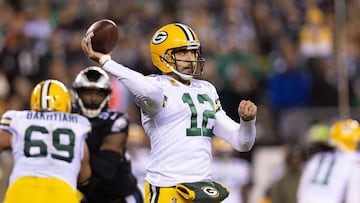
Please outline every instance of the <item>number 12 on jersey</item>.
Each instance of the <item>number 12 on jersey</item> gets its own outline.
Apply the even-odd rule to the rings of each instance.
[[[193,100],[190,95],[189,93],[184,93],[182,97],[183,102],[189,105],[189,106],[191,113],[191,119],[190,128],[186,129],[187,136],[205,136],[212,137],[213,135],[213,125],[211,128],[207,128],[208,120],[212,118],[213,120],[215,117],[215,112],[214,103],[211,99],[207,94],[198,94],[196,99],[197,99],[200,104],[204,104],[206,102],[210,103],[210,106],[213,108],[209,110],[204,110],[202,113],[197,110]],[[201,128],[199,128],[197,122],[197,118],[198,116],[202,116],[202,121]]]

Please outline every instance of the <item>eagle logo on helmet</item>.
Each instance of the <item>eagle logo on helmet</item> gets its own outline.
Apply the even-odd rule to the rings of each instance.
[[[112,86],[110,78],[106,72],[99,67],[94,66],[90,66],[79,72],[75,79],[73,83],[73,98],[80,111],[86,116],[90,118],[93,118],[97,116],[104,110],[108,107],[108,102],[109,102],[112,90]],[[103,98],[99,101],[94,101],[83,98],[82,96],[85,92],[90,90],[95,91],[102,94]]]

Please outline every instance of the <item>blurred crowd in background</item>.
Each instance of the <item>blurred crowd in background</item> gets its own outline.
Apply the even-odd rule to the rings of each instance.
[[[116,22],[119,28],[119,41],[112,57],[124,65],[146,74],[156,73],[157,69],[152,64],[149,52],[149,43],[152,33],[162,26],[171,22],[180,22],[190,26],[199,36],[202,48],[202,53],[206,59],[203,78],[211,81],[217,87],[224,109],[233,119],[238,121],[237,106],[240,99],[249,99],[255,102],[259,108],[257,129],[258,128],[257,146],[264,145],[301,143],[309,127],[320,122],[329,122],[338,116],[338,77],[335,59],[335,23],[334,0],[198,0],[194,1],[180,0],[56,0],[0,0],[0,114],[9,109],[28,109],[31,90],[36,82],[50,78],[57,79],[70,86],[75,76],[83,68],[94,64],[82,53],[80,42],[90,24],[99,19],[108,18]],[[346,0],[346,22],[342,27],[345,32],[345,48],[341,54],[345,62],[345,67],[349,73],[349,98],[351,109],[360,106],[360,0]],[[134,105],[130,94],[114,79],[114,93],[111,106],[129,112],[132,124],[140,124],[138,109]],[[244,155],[245,159],[251,160],[248,155]]]
[[[236,113],[237,104],[240,99],[251,99],[260,107],[259,117],[261,140],[268,141],[279,141],[279,139],[267,139],[274,135],[278,136],[283,111],[304,107],[334,107],[338,106],[337,73],[334,52],[334,0],[225,0],[221,1],[211,0],[185,1],[155,0],[151,1],[139,0],[108,0],[104,1],[88,0],[0,0],[0,113],[7,109],[28,109],[28,100],[32,86],[42,79],[53,78],[62,81],[70,86],[75,75],[86,66],[93,65],[84,55],[80,46],[80,41],[89,25],[98,19],[109,18],[116,22],[119,27],[120,39],[114,51],[114,58],[123,64],[146,74],[156,73],[157,69],[152,65],[149,53],[149,40],[156,29],[170,22],[179,22],[189,25],[198,33],[201,41],[202,51],[206,61],[203,78],[212,81],[218,89],[223,107],[235,121],[239,119]],[[358,106],[360,98],[360,71],[359,67],[360,51],[360,2],[356,0],[348,0],[346,4],[346,38],[345,63],[350,75],[349,84],[351,106]],[[127,110],[132,106],[130,95],[122,92],[120,87],[119,93],[113,103],[116,108]],[[134,122],[140,122],[135,110],[135,115],[131,114]]]

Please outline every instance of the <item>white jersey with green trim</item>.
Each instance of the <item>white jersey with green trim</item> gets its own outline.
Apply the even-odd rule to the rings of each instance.
[[[215,124],[215,111],[220,110],[219,106],[216,110],[216,102],[218,97],[214,87],[207,82],[199,80],[192,80],[192,84],[188,86],[178,82],[165,76],[156,76],[148,79],[156,81],[164,92],[164,100],[163,109],[158,112],[155,116],[150,117],[142,112],[142,123],[146,133],[150,137],[152,149],[151,154],[151,160],[146,178],[149,182],[161,186],[172,186],[182,182],[191,182],[211,179],[210,170],[212,160],[211,147],[213,133],[213,129]]]
[[[24,176],[47,177],[61,179],[71,185],[76,190],[77,177],[80,170],[81,162],[83,158],[84,148],[84,144],[87,134],[91,130],[91,126],[87,118],[80,115],[60,112],[17,111],[13,110],[9,110],[3,114],[0,124],[0,128],[11,132],[12,136],[12,152],[14,159],[14,167],[10,177],[10,185],[17,179]]]
[[[212,159],[212,136],[218,136],[230,144],[238,151],[249,151],[255,142],[256,132],[255,124],[256,120],[236,122],[231,119],[222,109],[216,89],[211,83],[203,80],[191,79],[189,85],[185,85],[166,75],[161,75],[145,76],[138,72],[132,70],[112,60],[110,60],[104,64],[103,69],[115,76],[135,97],[135,101],[141,110],[142,125],[146,133],[149,137],[151,146],[150,158],[151,160],[147,169],[147,174],[145,179],[154,186],[163,187],[169,187],[174,186],[179,183],[202,181],[207,181],[212,179],[211,169]]]
[[[360,192],[358,191],[360,187],[360,165],[359,154],[350,152],[341,152],[338,151],[334,152],[323,152],[315,155],[306,163],[299,185],[297,195],[298,203],[343,203],[341,202],[353,203],[360,202]]]

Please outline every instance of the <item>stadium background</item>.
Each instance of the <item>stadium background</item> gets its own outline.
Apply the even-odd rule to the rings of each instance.
[[[360,83],[360,0],[346,0],[341,4],[331,0],[199,0],[195,1],[177,0],[101,0],[0,0],[0,114],[9,109],[28,109],[30,92],[34,84],[43,79],[52,78],[62,81],[70,87],[75,75],[84,67],[92,65],[82,52],[80,42],[89,24],[101,18],[113,19],[119,26],[120,40],[113,54],[114,59],[145,74],[155,73],[148,51],[150,35],[158,28],[170,22],[179,22],[190,25],[200,37],[203,54],[206,60],[203,78],[212,81],[219,91],[223,107],[233,119],[238,120],[236,109],[240,99],[252,99],[258,106],[257,128],[258,132],[256,144],[252,152],[239,154],[239,157],[249,160],[253,167],[253,184],[250,201],[255,203],[266,192],[266,188],[274,181],[284,166],[285,147],[291,145],[306,145],[306,134],[313,125],[320,123],[328,124],[340,117],[359,118]],[[111,104],[113,108],[117,108],[128,112],[132,123],[139,124],[139,115],[130,95],[119,83],[113,80],[115,91]],[[6,187],[7,177],[12,163],[9,153],[5,152],[0,157],[0,200]]]

